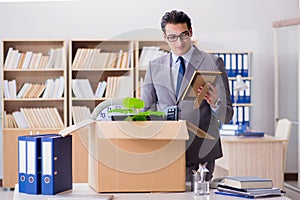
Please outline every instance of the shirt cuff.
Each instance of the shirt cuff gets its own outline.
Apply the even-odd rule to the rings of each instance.
[[[220,98],[218,98],[214,105],[210,106],[213,111],[216,112],[217,112],[220,106]]]

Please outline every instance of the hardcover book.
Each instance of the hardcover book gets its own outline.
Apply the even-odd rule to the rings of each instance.
[[[225,176],[224,183],[225,185],[230,186],[236,188],[242,189],[265,188],[271,188],[273,187],[273,183],[272,180],[259,177],[255,176],[227,176],[226,178]]]
[[[251,130],[247,131],[243,131],[241,132],[237,131],[236,136],[243,137],[264,137],[264,132],[262,131],[258,131]]]
[[[253,189],[240,189],[221,184],[219,184],[216,191],[216,194],[221,194],[225,195],[241,197],[245,198],[249,198],[253,199],[255,198],[270,197],[281,196],[284,192],[278,188],[269,188],[263,189],[265,188]]]

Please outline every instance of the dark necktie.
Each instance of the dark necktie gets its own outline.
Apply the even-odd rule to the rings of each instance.
[[[177,60],[178,61],[180,61],[180,64],[178,72],[177,84],[176,91],[176,96],[178,97],[179,92],[181,85],[183,77],[185,72],[185,67],[184,60],[180,55]]]

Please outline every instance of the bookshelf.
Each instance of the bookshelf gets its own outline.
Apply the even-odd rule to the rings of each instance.
[[[170,49],[167,43],[163,40],[138,40],[140,41],[136,41],[135,46],[135,88],[135,93],[135,97],[139,98],[141,93],[140,92],[141,86],[142,86],[146,71],[149,60],[153,59],[160,56],[165,52],[169,52],[171,50]]]
[[[251,127],[250,121],[251,115],[251,109],[253,105],[251,98],[251,87],[253,79],[251,75],[251,66],[252,62],[251,61],[252,53],[248,51],[213,51],[209,52],[222,58],[224,62],[224,66],[225,66],[228,77],[232,103],[234,108],[234,114],[230,124],[241,124],[246,125]],[[238,92],[234,91],[235,86],[237,81],[237,76],[240,75],[243,82],[247,85],[247,89]]]
[[[133,46],[133,41],[129,40],[106,40],[98,39],[96,40],[73,40],[69,41],[69,115],[69,123],[70,125],[89,117],[90,114],[98,104],[107,99],[114,98],[118,98],[133,97],[134,77],[134,72],[133,65],[134,61]],[[84,129],[79,132],[78,131],[73,133],[73,173],[73,182],[87,182],[87,171],[88,167],[87,156],[88,156],[87,145],[88,138],[87,129]],[[100,83],[105,83],[102,87],[102,92],[99,92]]]
[[[3,86],[2,107],[3,147],[3,187],[8,188],[13,188],[18,181],[18,144],[17,139],[19,135],[50,133],[55,133],[67,126],[67,90],[66,45],[64,40],[2,40],[2,58],[1,62],[2,68],[2,88]],[[57,80],[55,87],[53,86],[48,96],[42,96],[47,86],[47,80]],[[26,88],[25,87],[21,93],[22,87],[26,84],[36,85]],[[26,53],[31,55],[26,58]]]
[[[129,40],[71,40],[69,46],[69,70],[69,108],[71,112],[69,114],[69,123],[73,125],[72,108],[74,106],[85,106],[92,111],[101,102],[110,98],[123,98],[129,96],[133,97],[133,42]],[[99,84],[104,81],[106,82],[105,92],[99,96],[95,95]],[[80,90],[81,87],[86,88],[91,88],[84,91]],[[82,92],[84,93],[78,96],[76,91]],[[123,64],[117,64],[119,63],[125,63]],[[126,83],[126,87],[122,87],[125,85]],[[82,84],[81,82],[86,82]]]

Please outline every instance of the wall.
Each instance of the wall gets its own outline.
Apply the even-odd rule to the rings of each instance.
[[[279,118],[286,118],[294,122],[298,122],[298,115],[299,104],[298,91],[299,87],[298,83],[299,79],[299,75],[298,71],[300,70],[298,63],[299,47],[299,30],[299,26],[290,26],[286,27],[277,28],[275,33],[277,34],[276,41],[277,45],[276,46],[278,57],[278,88],[277,92],[278,98],[278,102],[274,102],[279,104],[277,110],[275,110],[275,115]],[[289,145],[291,147],[297,144],[298,126],[297,124],[293,123],[291,131],[291,139]],[[288,153],[287,161],[290,165],[290,163],[297,163],[297,159],[292,156],[295,149],[289,148],[287,153]],[[298,145],[300,142],[298,137],[298,139]],[[300,170],[300,168],[297,169]]]
[[[272,22],[275,21],[299,16],[298,0],[200,0],[196,1],[190,0],[181,1],[167,0],[162,1],[158,0],[145,1],[133,0],[122,1],[114,0],[83,0],[71,2],[33,3],[0,3],[0,39],[16,38],[25,39],[48,38],[69,39],[81,39],[96,38],[107,39],[117,37],[143,39],[161,39],[161,34],[159,28],[160,19],[164,12],[173,9],[179,9],[187,12],[192,19],[192,24],[194,31],[194,37],[198,39],[202,50],[248,50],[253,52],[253,68],[252,73],[254,77],[252,90],[254,106],[252,114],[253,128],[263,130],[269,134],[273,134],[274,130],[274,86],[273,70],[274,62],[273,35]],[[294,138],[290,145],[289,156],[297,159],[297,136],[292,136]],[[285,171],[297,173],[297,160],[291,158]],[[2,174],[0,169],[0,178]]]

